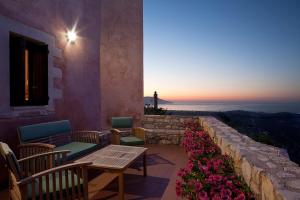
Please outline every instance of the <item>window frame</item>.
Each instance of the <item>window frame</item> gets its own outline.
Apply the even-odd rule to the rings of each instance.
[[[10,71],[10,107],[30,107],[45,106],[49,105],[49,95],[48,68],[49,68],[48,64],[49,54],[48,45],[45,43],[22,35],[14,32],[9,32],[9,56],[10,63],[9,67]],[[28,62],[29,84],[27,89],[29,90],[29,98],[26,102],[25,98],[26,94],[25,84],[25,58],[26,60],[25,53],[26,49],[28,54]],[[20,55],[19,59],[15,58]],[[21,44],[15,44],[19,42]],[[37,86],[33,84],[38,84]]]

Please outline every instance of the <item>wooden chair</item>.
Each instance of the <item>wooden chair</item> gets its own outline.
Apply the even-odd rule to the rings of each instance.
[[[113,144],[133,146],[136,145],[141,145],[145,144],[146,138],[145,139],[146,129],[139,127],[133,127],[133,121],[132,117],[113,117],[112,120],[112,127],[111,132],[112,134],[111,139],[111,143]]]
[[[88,200],[88,191],[87,166],[93,163],[87,162],[66,164],[66,154],[70,151],[57,151],[44,153],[17,160],[14,154],[7,144],[0,142],[0,152],[4,159],[5,159],[9,174],[9,200],[26,200],[30,199],[34,200],[39,199],[81,199]]]

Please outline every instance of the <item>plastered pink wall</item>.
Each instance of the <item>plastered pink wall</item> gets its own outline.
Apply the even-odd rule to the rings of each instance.
[[[10,118],[0,118],[0,140],[8,143],[15,151],[18,144],[16,128],[21,125],[63,119],[70,119],[74,129],[99,129],[110,126],[109,117],[117,115],[132,115],[136,120],[140,120],[143,113],[143,68],[142,59],[143,55],[142,48],[142,0],[88,0],[37,0],[15,1],[0,0],[0,15],[37,29],[55,37],[55,46],[62,50],[62,58],[53,58],[53,62],[60,68],[63,78],[54,80],[54,86],[62,90],[62,97],[54,101],[54,112],[48,115],[40,116],[35,114]],[[79,37],[74,45],[68,44],[65,36],[67,29],[71,29],[75,24]],[[0,158],[0,185],[6,182],[6,174]],[[0,67],[10,67],[3,65],[0,60]]]
[[[102,123],[104,127],[109,127],[111,122],[111,117],[116,116],[133,116],[137,125],[139,124],[143,113],[143,29],[143,16],[142,1],[131,1],[130,5],[127,0],[101,0],[101,38],[100,43],[101,91],[101,107],[102,109],[101,116]]]
[[[100,128],[100,104],[99,100],[100,96],[99,75],[99,56],[100,22],[100,5],[99,1],[70,0],[60,1],[35,1],[12,1],[0,0],[0,14],[8,17],[43,31],[52,35],[56,38],[56,45],[62,50],[64,59],[62,60],[61,69],[63,73],[62,83],[57,87],[62,87],[63,93],[63,99],[56,102],[55,115],[59,117],[68,117],[74,122],[74,126],[81,128],[85,127],[92,128]],[[65,36],[67,29],[71,29],[76,23],[79,38],[74,45],[67,44]]]
[[[55,110],[53,114],[42,116],[29,117],[31,116],[4,119],[0,119],[0,140],[6,142],[16,151],[16,147],[18,143],[16,127],[25,124],[31,124],[46,121],[52,121],[58,119],[70,119],[74,128],[100,129],[100,106],[99,61],[100,23],[100,1],[69,0],[59,1],[61,0],[35,1],[14,1],[0,0],[0,14],[4,16],[49,34],[56,38],[55,45],[62,50],[63,55],[63,59],[56,59],[52,62],[61,62],[59,65],[62,72],[62,79],[54,83],[62,90],[62,98],[55,101]],[[65,36],[67,29],[71,29],[76,22],[79,38],[74,45],[68,45]],[[0,183],[5,184],[6,174],[2,173],[0,177]],[[5,171],[3,168],[3,162],[1,162],[1,172]],[[10,67],[1,65],[0,67]]]

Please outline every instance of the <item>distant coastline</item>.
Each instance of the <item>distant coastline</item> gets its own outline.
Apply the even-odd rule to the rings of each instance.
[[[211,111],[216,112],[237,111],[244,111],[255,112],[274,113],[287,112],[296,114],[300,114],[300,102],[276,102],[244,101],[201,101],[197,102],[175,102],[159,104],[158,106],[168,110],[197,111]]]

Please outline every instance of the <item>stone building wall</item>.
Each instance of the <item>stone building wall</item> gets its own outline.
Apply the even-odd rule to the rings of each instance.
[[[101,29],[100,52],[100,92],[102,97],[101,100],[101,120],[102,128],[107,128],[111,127],[111,118],[121,116],[132,116],[136,125],[140,125],[140,122],[143,115],[144,106],[143,89],[143,4],[142,0],[136,0],[132,1],[124,0],[101,0]]]
[[[193,120],[199,123],[221,149],[223,154],[226,154],[232,157],[237,174],[241,175],[249,186],[258,199],[279,200],[285,199],[298,200],[300,199],[300,169],[299,165],[289,160],[288,156],[281,153],[281,149],[271,146],[256,142],[248,137],[240,133],[234,129],[226,125],[213,117],[198,117],[176,116],[171,116],[145,115],[142,121],[143,127],[148,129],[146,137],[147,143],[170,144],[179,144],[184,133],[183,122]]]
[[[63,119],[70,119],[73,129],[86,129],[99,130],[110,125],[110,117],[115,115],[134,116],[136,121],[140,120],[143,113],[143,35],[142,0],[62,0],[28,0],[24,1],[16,0],[0,0],[0,88],[1,92],[0,99],[0,141],[6,142],[17,153],[18,138],[16,128],[23,125],[45,122]],[[14,107],[10,106],[9,59],[9,35],[10,31],[44,42],[49,45],[48,68],[48,76],[49,104],[45,106],[34,106]],[[7,172],[4,168],[3,161],[0,157],[0,186],[7,183]],[[67,31],[74,28],[77,33],[77,39],[73,45],[66,38]]]

